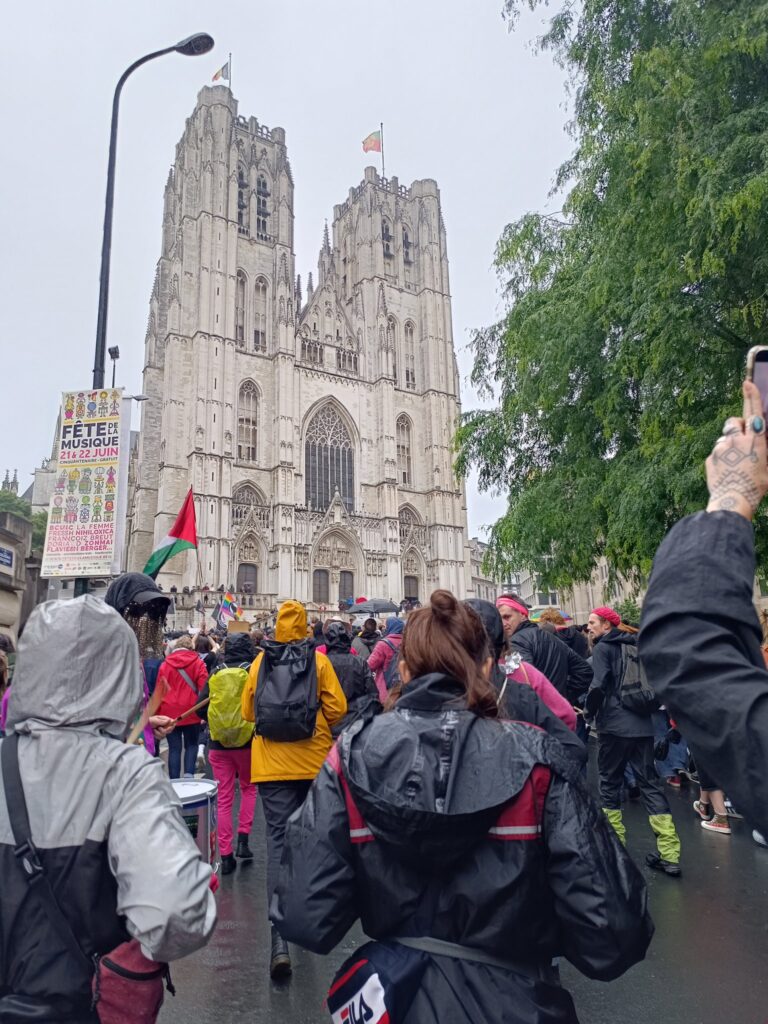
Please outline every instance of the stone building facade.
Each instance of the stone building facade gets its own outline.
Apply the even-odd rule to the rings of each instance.
[[[422,598],[439,585],[464,596],[473,591],[464,488],[452,471],[452,439],[460,411],[458,374],[454,354],[446,238],[437,183],[429,178],[404,186],[366,167],[364,179],[335,210],[322,238],[316,281],[310,275],[303,293],[294,258],[294,187],[284,131],[239,115],[236,101],[226,86],[203,87],[178,145],[165,190],[162,249],[152,294],[146,341],[140,440],[132,460],[129,505],[128,569],[141,570],[154,544],[167,533],[190,485],[195,495],[200,550],[175,557],[157,579],[167,589],[230,588],[257,611],[292,596],[320,609],[354,597]]]

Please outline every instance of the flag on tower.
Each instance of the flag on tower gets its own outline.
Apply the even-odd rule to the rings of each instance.
[[[229,83],[230,79],[230,66],[228,61],[213,75],[212,80],[214,83],[220,79],[226,79]]]
[[[178,515],[167,536],[160,541],[152,553],[144,569],[144,573],[154,578],[168,559],[186,549],[197,549],[197,544],[195,510],[193,491],[191,486]]]
[[[362,143],[364,153],[365,152],[373,151],[381,153],[382,147],[381,131],[375,131],[367,136]]]

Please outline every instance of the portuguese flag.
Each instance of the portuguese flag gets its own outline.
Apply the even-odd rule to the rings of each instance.
[[[197,542],[194,500],[191,486],[182,507],[168,535],[160,541],[152,553],[143,571],[154,579],[168,559],[186,549],[197,549]]]

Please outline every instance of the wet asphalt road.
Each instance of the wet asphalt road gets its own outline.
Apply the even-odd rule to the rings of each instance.
[[[612,983],[590,982],[567,964],[562,969],[563,984],[572,992],[582,1024],[767,1024],[768,1008],[768,849],[754,845],[747,823],[736,821],[730,838],[703,831],[690,806],[699,791],[692,786],[679,792],[667,789],[683,847],[683,878],[677,881],[645,869],[656,932],[646,960]],[[268,977],[269,932],[266,914],[263,817],[258,805],[251,843],[257,859],[223,879],[218,895],[219,923],[209,946],[172,966],[178,996],[167,999],[159,1019],[162,1024],[243,1024],[256,1021],[272,1024],[320,1024],[330,1019],[322,1006],[330,979],[338,966],[363,939],[356,927],[341,946],[325,959],[292,947],[294,974],[290,983],[275,986]],[[639,865],[655,846],[642,806],[632,803],[625,808],[629,849]]]

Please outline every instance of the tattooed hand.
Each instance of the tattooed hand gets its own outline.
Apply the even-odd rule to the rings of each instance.
[[[742,418],[732,418],[726,421],[723,432],[706,463],[706,472],[710,499],[707,512],[725,510],[736,512],[751,520],[762,498],[768,491],[768,450],[766,444],[766,431],[760,394],[756,386],[750,381],[745,381],[743,387],[744,405]],[[754,425],[762,426],[758,432],[753,429]]]

